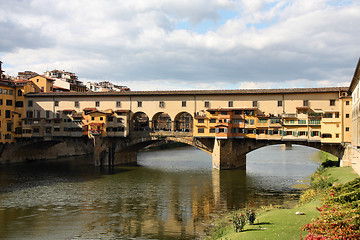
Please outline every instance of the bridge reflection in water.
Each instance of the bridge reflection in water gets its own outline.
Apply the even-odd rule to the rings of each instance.
[[[290,151],[281,146],[270,146],[248,154],[248,170],[219,171],[211,169],[211,158],[208,154],[191,148],[187,148],[139,153],[139,167],[116,167],[109,169],[94,168],[89,165],[91,159],[44,162],[40,163],[0,166],[0,236],[4,239],[33,239],[37,238],[48,239],[140,238],[173,239],[192,239],[202,234],[214,214],[229,209],[238,209],[250,204],[254,207],[271,204],[281,204],[292,198],[292,193],[296,193],[294,185],[311,174],[319,164],[312,158],[317,155],[317,150],[295,145]]]

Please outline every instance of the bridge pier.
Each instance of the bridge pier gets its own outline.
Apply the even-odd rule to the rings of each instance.
[[[117,151],[117,148],[121,148],[123,143],[122,139],[109,138],[105,137],[98,136],[94,136],[93,140],[94,146],[94,166],[109,166],[120,165],[137,164],[137,151]]]
[[[246,169],[246,154],[249,150],[239,145],[236,139],[215,139],[212,156],[212,162],[213,168],[221,170],[230,169]]]

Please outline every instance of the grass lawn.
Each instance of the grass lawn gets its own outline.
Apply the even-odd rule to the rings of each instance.
[[[291,209],[280,209],[274,208],[267,211],[263,210],[258,212],[254,225],[246,225],[243,230],[243,232],[235,232],[232,225],[228,225],[218,229],[216,234],[210,239],[219,239],[228,240],[245,239],[257,240],[268,239],[266,240],[275,239],[285,239],[289,240],[296,239],[300,239],[300,230],[303,226],[311,221],[315,216],[319,216],[320,214],[316,207],[321,207],[322,205],[321,201],[318,198],[310,202]],[[325,169],[325,174],[330,176],[339,183],[344,183],[359,177],[353,170],[351,167],[334,167]],[[302,212],[306,215],[296,215],[296,212]],[[308,234],[303,231],[302,236],[304,237]]]

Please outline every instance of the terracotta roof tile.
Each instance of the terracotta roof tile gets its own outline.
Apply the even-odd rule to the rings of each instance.
[[[305,88],[271,89],[245,89],[223,90],[188,90],[166,91],[138,91],[116,92],[52,92],[36,93],[32,93],[26,94],[29,96],[44,97],[53,96],[62,97],[73,96],[87,96],[91,97],[96,96],[139,96],[143,95],[148,96],[156,96],[167,95],[165,96],[174,95],[238,95],[261,94],[283,94],[306,93],[314,93],[331,92],[348,91],[349,87],[329,87],[325,88]]]

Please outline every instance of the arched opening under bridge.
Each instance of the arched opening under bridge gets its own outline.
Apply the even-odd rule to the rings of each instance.
[[[193,130],[193,118],[191,114],[187,112],[181,112],[175,117],[174,124],[175,131],[186,132],[192,132]]]
[[[132,120],[132,130],[137,131],[149,131],[149,117],[143,112],[137,112],[133,115]]]
[[[158,112],[160,113],[155,114],[152,120],[153,126],[153,130],[156,131],[171,131],[172,129],[172,121],[170,117],[167,113],[162,112]]]

